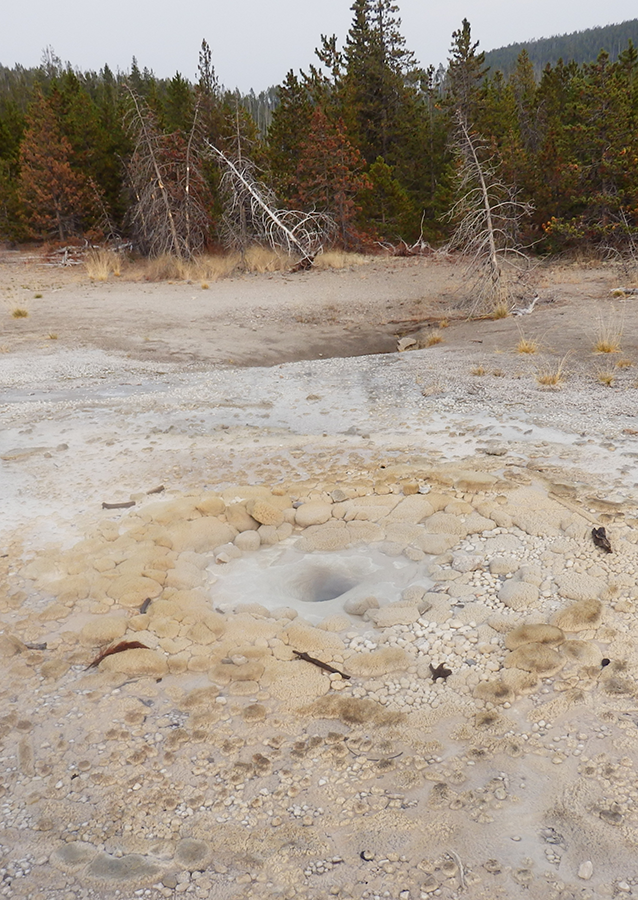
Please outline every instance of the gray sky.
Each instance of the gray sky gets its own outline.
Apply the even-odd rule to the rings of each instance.
[[[113,69],[128,70],[132,56],[160,76],[172,76],[177,69],[186,77],[194,80],[202,37],[210,44],[218,77],[226,87],[259,90],[281,82],[288,70],[309,67],[322,34],[336,34],[342,44],[351,21],[351,0],[277,0],[269,3],[264,0],[110,0],[101,3],[72,0],[2,0],[6,7],[0,38],[0,63],[11,67],[17,62],[27,67],[39,64],[44,47],[51,46],[58,56],[83,70],[100,68],[106,61]],[[399,0],[405,39],[423,66],[446,61],[452,31],[458,28],[464,16],[470,20],[474,37],[485,50],[520,41],[624,21],[638,16],[635,0],[537,0],[525,3],[508,0]]]

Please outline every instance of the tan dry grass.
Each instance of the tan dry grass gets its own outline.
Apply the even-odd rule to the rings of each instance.
[[[522,335],[521,335],[517,345],[516,349],[519,354],[534,354],[538,352],[539,346],[537,340],[526,338]]]
[[[127,274],[132,281],[184,281],[197,282],[209,284],[232,274],[239,266],[241,257],[237,254],[206,254],[187,261],[169,254],[165,254],[159,257],[141,260],[131,266]]]
[[[353,266],[358,266],[366,264],[373,258],[360,254],[335,249],[325,251],[316,257],[314,263],[314,267],[318,269],[341,269]]]
[[[253,245],[247,249],[244,255],[244,266],[246,271],[259,274],[286,271],[293,267],[299,259],[282,251],[274,250],[257,245]]]
[[[616,371],[615,367],[605,367],[596,369],[596,380],[601,384],[609,387],[613,386],[616,379]]]
[[[423,342],[423,347],[428,348],[444,342],[444,337],[438,329],[435,329],[427,335]]]
[[[94,281],[107,281],[110,274],[120,277],[122,268],[122,255],[108,249],[98,248],[88,252],[84,260],[84,266],[89,278]]]
[[[156,258],[139,260],[127,265],[125,278],[132,281],[180,281],[199,282],[202,287],[240,271],[259,274],[290,271],[299,261],[299,257],[280,250],[273,250],[256,244],[247,249],[243,257],[238,253],[205,254],[186,260],[167,254]],[[366,264],[373,258],[359,254],[336,250],[329,250],[317,256],[314,263],[316,270],[339,269]],[[107,258],[102,258],[107,251],[92,251],[96,257],[86,269],[90,277],[97,281],[112,262]]]
[[[471,371],[472,375],[479,377],[486,375],[488,370],[482,365],[478,365],[473,367]]]
[[[143,259],[127,263],[124,275],[129,281],[174,282],[199,282],[204,290],[212,283],[241,271],[260,274],[290,271],[299,261],[299,256],[253,244],[243,255],[233,252],[227,253],[203,254],[187,260],[167,254],[155,258]],[[95,250],[88,254],[85,263],[86,272],[92,280],[107,280],[110,272],[119,275],[122,269],[115,271],[116,264],[122,265],[122,257],[107,250]],[[366,264],[374,258],[338,250],[329,250],[316,256],[314,267],[319,270],[340,269]]]
[[[489,318],[496,320],[505,318],[509,317],[510,313],[510,309],[507,303],[502,300],[495,305],[490,314]]]
[[[11,316],[16,319],[21,318],[26,318],[29,314],[27,310],[23,308],[17,307],[12,310]]]
[[[566,361],[570,354],[569,352],[558,361],[550,360],[537,369],[536,380],[539,385],[546,387],[558,387],[564,382],[566,374]]]
[[[624,325],[623,318],[612,312],[607,317],[600,315],[598,319],[596,335],[592,351],[597,354],[607,354],[620,352]]]

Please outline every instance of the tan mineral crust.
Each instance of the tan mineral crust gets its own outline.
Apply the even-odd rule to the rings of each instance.
[[[445,406],[422,389],[426,372],[445,378],[454,368],[443,347],[369,361],[304,359],[285,368],[197,370],[162,362],[180,384],[172,404],[145,388],[130,404],[116,394],[138,363],[109,355],[83,385],[99,392],[78,401],[10,399],[1,407],[8,432],[0,475],[11,487],[12,523],[0,529],[0,898],[63,900],[193,898],[197,900],[425,900],[594,900],[638,895],[638,617],[638,496],[628,473],[635,453],[627,437],[622,459],[570,431],[534,419],[559,401],[533,395],[506,425],[506,393],[473,420],[473,375]],[[590,529],[605,525],[613,553],[595,547]],[[114,380],[113,398],[102,400],[99,374]],[[357,404],[372,404],[368,427],[356,417]],[[101,509],[101,500],[129,501],[133,508]],[[363,366],[357,394],[342,387]],[[128,380],[164,377],[143,369]],[[75,436],[76,450],[54,450]],[[384,401],[385,379],[396,379]]]

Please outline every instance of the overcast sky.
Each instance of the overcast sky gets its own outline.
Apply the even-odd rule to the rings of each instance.
[[[105,62],[113,69],[127,70],[134,54],[141,68],[148,67],[160,76],[172,76],[176,70],[191,80],[195,79],[199,49],[203,37],[210,43],[218,77],[225,87],[259,91],[282,81],[288,69],[307,69],[323,34],[336,34],[342,44],[350,24],[352,0],[162,0],[112,0],[100,3],[72,0],[24,0],[5,12],[0,37],[0,63],[9,66],[19,63],[27,67],[39,65],[44,48],[50,45],[58,56],[83,70],[101,68]],[[487,50],[511,43],[624,21],[638,16],[636,0],[537,0],[525,3],[506,0],[404,0],[399,5],[407,44],[423,66],[446,62],[451,34],[466,16],[482,49]]]

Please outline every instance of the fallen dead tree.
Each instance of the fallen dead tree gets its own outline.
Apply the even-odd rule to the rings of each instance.
[[[235,248],[245,249],[247,233],[258,243],[264,243],[273,249],[300,255],[301,259],[295,266],[296,270],[307,269],[311,267],[317,254],[331,241],[336,232],[335,223],[329,215],[315,211],[277,210],[275,195],[257,179],[253,163],[245,159],[234,161],[208,141],[207,146],[223,167],[222,188],[225,198],[224,223],[227,243]]]

